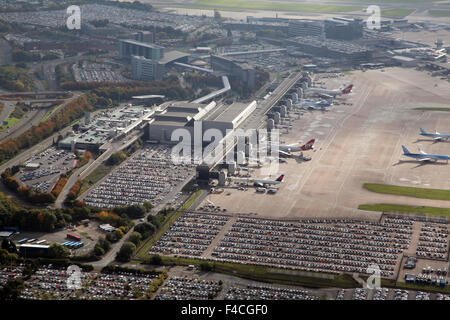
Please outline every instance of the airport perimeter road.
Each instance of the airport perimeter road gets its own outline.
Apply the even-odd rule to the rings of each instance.
[[[64,128],[37,144],[30,148],[23,151],[15,157],[7,162],[0,166],[0,172],[3,172],[6,168],[21,164],[29,158],[34,154],[40,151],[44,150],[52,145],[53,139],[57,139],[59,135],[64,135],[68,133],[72,129],[72,125],[80,121],[81,119],[71,125]],[[97,110],[94,114],[99,112]]]
[[[29,129],[33,126],[37,126],[41,121],[46,114],[49,108],[43,108],[37,110],[31,111],[25,114],[20,121],[7,131],[0,134],[0,141],[8,139],[17,137]],[[74,100],[80,97],[80,93],[73,93],[73,96],[57,107],[52,113],[53,114]],[[13,102],[9,101],[12,107],[11,113],[14,108]],[[6,110],[6,100],[5,103],[5,108]],[[10,114],[8,113],[5,118]],[[32,100],[29,101],[32,102]]]
[[[14,109],[14,103],[11,101],[6,101],[0,100],[1,104],[2,102],[4,106],[0,114],[0,122],[2,122],[6,120],[10,114]]]

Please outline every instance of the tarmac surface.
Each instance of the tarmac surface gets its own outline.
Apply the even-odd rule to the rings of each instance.
[[[450,155],[450,142],[434,142],[419,136],[419,126],[431,132],[435,130],[447,134],[450,112],[426,112],[413,109],[419,107],[448,107],[450,103],[450,84],[415,69],[387,68],[365,72],[357,71],[337,79],[321,79],[326,87],[333,89],[352,82],[355,86],[351,95],[338,98],[335,105],[328,111],[306,111],[297,121],[293,115],[292,129],[279,138],[288,144],[300,141],[305,142],[312,138],[316,139],[315,150],[303,152],[313,159],[305,163],[297,158],[287,159],[287,163],[281,163],[278,172],[267,178],[274,179],[282,173],[286,175],[276,194],[256,193],[253,187],[243,190],[228,187],[222,194],[209,194],[202,206],[208,200],[232,213],[256,213],[260,216],[278,218],[321,217],[379,218],[379,213],[357,210],[359,204],[391,203],[407,205],[449,207],[450,203],[446,201],[421,199],[373,193],[362,188],[363,183],[383,183],[407,186],[446,189],[450,188],[450,170],[445,162],[421,164],[416,161],[398,161],[403,159],[401,145],[405,145],[412,152],[417,152],[417,145],[428,153]],[[256,167],[254,177],[261,177]],[[340,100],[351,105],[338,104]]]

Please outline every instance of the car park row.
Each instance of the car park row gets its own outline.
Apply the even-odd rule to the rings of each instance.
[[[171,160],[171,149],[163,146],[146,146],[139,153],[122,165],[114,172],[107,176],[107,178],[92,190],[88,194],[85,199],[86,204],[97,207],[110,208],[117,206],[142,204],[147,201],[155,205],[159,203],[178,185],[194,173],[194,166],[189,164],[174,164]]]

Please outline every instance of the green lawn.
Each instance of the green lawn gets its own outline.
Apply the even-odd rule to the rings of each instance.
[[[409,290],[425,291],[430,292],[450,293],[450,286],[448,286],[444,288],[435,286],[425,285],[425,286],[400,282],[394,283],[394,281],[385,279],[381,279],[381,286],[384,287],[397,288]]]
[[[429,10],[428,12],[431,16],[438,17],[450,17],[450,10]]]
[[[54,106],[52,109],[48,110],[44,116],[40,121],[41,122],[43,122],[49,119],[52,114],[53,116],[53,113],[62,105],[61,104]]]
[[[415,11],[414,9],[409,9],[397,8],[399,9],[382,10],[381,15],[383,17],[388,17],[403,18],[409,15]]]
[[[391,4],[400,3],[412,4],[415,3],[424,3],[435,2],[437,1],[427,0],[373,0],[375,1],[371,1],[370,3],[375,5],[380,4],[393,3]],[[368,1],[366,0],[346,0],[346,2],[353,2],[357,3],[359,2],[368,3]],[[339,1],[341,0],[337,0],[335,1]],[[330,0],[332,1],[334,0]]]
[[[184,204],[179,210],[171,212],[166,219],[160,228],[156,231],[154,235],[140,245],[135,254],[135,258],[139,259],[144,260],[149,257],[147,253],[154,244],[170,227],[183,213],[183,212],[189,208],[198,197],[202,194],[203,190],[199,190],[193,194]]]
[[[99,181],[113,170],[114,166],[109,166],[104,164],[106,163],[101,163],[96,169],[89,174],[86,178],[82,180],[82,183],[79,195],[80,195],[86,191],[93,185]]]
[[[399,195],[418,198],[438,200],[446,200],[450,201],[450,190],[433,189],[425,188],[408,187],[391,185],[381,184],[372,184],[366,183],[362,187],[370,191],[378,193],[387,194]]]
[[[360,285],[348,275],[335,275],[322,273],[306,272],[273,268],[263,266],[247,265],[235,263],[219,262],[209,262],[213,266],[213,272],[221,273],[258,281],[283,284],[296,285],[312,288],[339,287],[340,288],[353,288]],[[206,260],[177,257],[171,257],[163,256],[162,261],[164,265],[194,265],[198,266]]]
[[[416,214],[420,212],[426,215],[433,216],[443,216],[450,217],[450,208],[431,207],[425,206],[420,206],[420,207],[404,205],[388,204],[366,204],[364,205],[359,205],[358,208],[360,210],[372,211],[383,212],[392,212],[407,213],[411,213]]]
[[[0,127],[0,132],[4,132],[3,131],[8,129],[12,127],[20,121],[20,119],[18,118],[12,117],[8,117],[8,118],[4,120],[8,122],[7,126],[2,124]]]
[[[344,12],[361,11],[364,7],[356,6],[327,5],[302,4],[283,2],[255,1],[233,0],[198,0],[193,3],[196,5],[212,8],[216,7],[221,8],[229,8],[252,9],[264,10],[279,11],[295,11],[318,12]]]
[[[450,108],[446,107],[429,107],[431,108],[424,107],[420,107],[418,108],[414,108],[414,110],[427,111],[437,111],[450,112]]]

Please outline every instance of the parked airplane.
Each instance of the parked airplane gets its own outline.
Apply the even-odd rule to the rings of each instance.
[[[267,185],[277,184],[281,183],[284,177],[284,175],[283,174],[278,177],[278,178],[274,180],[268,179],[261,179],[253,180],[253,182],[254,186],[261,187],[263,187]]]
[[[311,93],[316,94],[321,94],[328,95],[334,97],[338,95],[349,94],[351,91],[352,93],[353,84],[351,84],[349,85],[343,89],[337,89],[331,90],[319,88],[312,87],[307,89],[305,93],[307,94]]]
[[[450,134],[441,134],[436,131],[435,131],[434,135],[433,133],[428,133],[424,130],[421,127],[420,130],[420,135],[428,137],[431,137],[435,139],[433,140],[443,141],[441,140],[446,140],[450,138]]]
[[[403,153],[403,155],[412,158],[419,160],[417,161],[422,161],[435,162],[439,160],[446,160],[448,164],[448,160],[450,160],[450,156],[442,155],[427,154],[419,148],[419,153],[410,153],[405,146],[402,145]]]
[[[290,153],[293,152],[298,152],[305,151],[313,149],[313,146],[315,142],[315,139],[310,139],[306,144],[302,145],[299,144],[301,143],[297,143],[286,145],[280,145],[278,146],[279,154],[280,157],[290,157],[294,156]]]
[[[332,98],[327,101],[313,102],[315,101],[304,100],[300,102],[300,101],[294,104],[299,104],[308,106],[309,109],[314,109],[314,107],[326,108],[332,105],[334,100],[334,98]]]
[[[305,104],[308,105],[315,107],[326,108],[332,105],[334,100],[332,97],[331,99],[325,102],[324,101],[318,102],[304,101]]]
[[[274,180],[270,179],[262,179],[242,178],[232,178],[233,181],[244,182],[253,182],[253,186],[258,187],[265,187],[268,185],[278,184],[281,183],[284,177],[284,174],[283,174],[278,177],[278,178]]]

